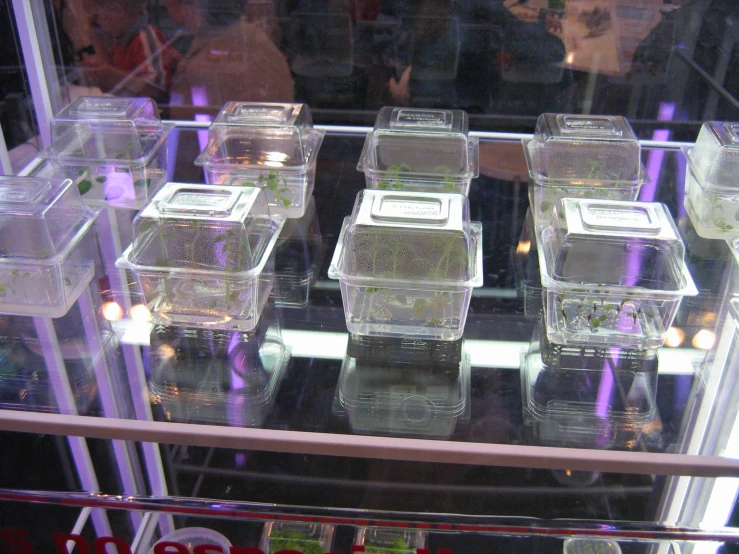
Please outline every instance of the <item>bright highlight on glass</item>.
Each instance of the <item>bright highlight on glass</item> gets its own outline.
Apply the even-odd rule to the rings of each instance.
[[[669,347],[676,348],[682,344],[685,339],[685,333],[683,330],[676,327],[670,327],[667,331],[665,335],[665,345]]]
[[[529,253],[531,248],[531,243],[530,239],[525,241],[520,241],[517,245],[516,252],[519,254],[524,254],[524,255]]]
[[[116,321],[121,320],[124,316],[123,310],[117,302],[105,302],[102,306],[101,312],[104,318],[108,321]]]
[[[715,333],[706,329],[702,329],[694,336],[692,340],[692,344],[695,348],[703,350],[707,350],[711,348],[714,344],[715,340]]]
[[[138,323],[147,323],[150,319],[151,313],[147,306],[143,304],[136,304],[131,307],[129,311],[129,317],[134,321]]]

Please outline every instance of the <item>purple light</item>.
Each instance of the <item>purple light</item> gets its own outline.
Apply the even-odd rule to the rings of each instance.
[[[209,106],[209,101],[207,91],[205,87],[191,87],[191,94],[193,106]],[[203,151],[206,147],[208,142],[208,130],[197,130],[198,138],[199,148]],[[213,118],[206,114],[197,114],[193,117],[195,121],[206,122],[211,122]]]
[[[640,201],[650,202],[654,201],[664,158],[664,151],[660,150],[651,150],[648,156],[647,167],[647,171],[650,181],[642,186],[639,197]],[[672,121],[675,113],[675,104],[671,103],[661,102],[660,105],[657,118],[658,121]],[[670,139],[670,131],[665,129],[656,129],[653,133],[652,139],[656,141],[665,141]]]

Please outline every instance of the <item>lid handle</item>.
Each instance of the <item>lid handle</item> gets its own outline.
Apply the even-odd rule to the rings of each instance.
[[[431,110],[400,108],[395,108],[391,114],[390,123],[391,127],[398,127],[421,128],[435,130],[443,130],[450,129],[452,125],[452,112],[445,110]]]
[[[228,217],[241,196],[241,191],[230,191],[222,189],[209,190],[201,188],[177,188],[170,197],[158,203],[157,208],[160,212],[170,215],[193,215],[217,217]]]
[[[616,205],[600,202],[580,202],[578,206],[582,223],[586,229],[608,231],[627,232],[643,234],[658,234],[661,230],[661,225],[653,207],[648,205]]]
[[[445,198],[440,199],[434,198],[408,196],[374,197],[371,213],[371,217],[377,220],[395,222],[419,222],[433,224],[445,224],[449,218],[449,201]]]
[[[561,114],[557,116],[557,123],[562,134],[581,135],[587,135],[607,137],[622,137],[623,131],[617,127],[614,121],[608,117],[568,115]]]

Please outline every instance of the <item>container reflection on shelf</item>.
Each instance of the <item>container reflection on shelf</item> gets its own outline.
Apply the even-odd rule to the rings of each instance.
[[[657,374],[657,357],[655,351],[631,351],[612,347],[601,352],[584,349],[554,358],[551,353],[560,351],[549,342],[542,328],[539,324],[534,332],[527,352],[522,353],[521,368],[523,415],[524,422],[533,432],[534,440],[544,445],[595,448],[635,448],[644,428],[658,419],[656,404]]]
[[[346,414],[353,433],[446,439],[451,437],[458,422],[469,419],[470,387],[470,358],[463,350],[462,341],[432,341],[351,335],[340,375],[334,402],[334,412],[340,416]]]
[[[152,396],[161,406],[168,421],[215,424],[242,427],[257,427],[262,425],[273,405],[276,394],[290,358],[290,350],[283,342],[280,326],[273,308],[267,307],[256,329],[249,333],[198,328],[155,325],[151,331],[150,344],[151,376],[149,386]]]

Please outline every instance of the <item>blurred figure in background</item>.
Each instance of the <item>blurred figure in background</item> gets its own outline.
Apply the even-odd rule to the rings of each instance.
[[[178,56],[174,49],[167,43],[161,31],[148,22],[146,12],[146,0],[95,0],[95,9],[93,24],[97,31],[92,38],[95,44],[95,55],[84,58],[83,63],[91,80],[104,91],[123,96],[149,96],[161,102],[166,102],[168,98],[167,94],[177,62]]]
[[[246,0],[163,0],[173,22],[194,35],[193,43],[180,62],[173,82],[171,103],[196,106],[212,106],[217,111],[225,102],[231,100],[254,101],[289,102],[293,101],[293,81],[286,59],[277,47],[261,29],[246,22],[244,16]]]

